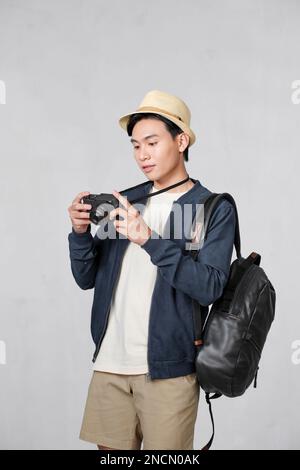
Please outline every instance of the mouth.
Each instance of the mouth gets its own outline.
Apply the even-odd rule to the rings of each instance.
[[[147,166],[143,166],[142,168],[144,172],[149,172],[156,166],[154,165],[145,165]]]

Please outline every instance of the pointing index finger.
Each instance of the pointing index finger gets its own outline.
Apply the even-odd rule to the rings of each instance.
[[[129,210],[131,206],[132,207],[127,198],[123,197],[120,193],[115,190],[112,193],[121,203],[127,210]]]

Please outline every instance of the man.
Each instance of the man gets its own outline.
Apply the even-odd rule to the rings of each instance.
[[[196,259],[192,258],[186,249],[189,236],[183,229],[187,224],[190,228],[198,206],[211,192],[197,180],[189,177],[185,167],[189,148],[195,141],[195,136],[190,127],[190,112],[186,104],[176,96],[155,89],[146,94],[138,109],[120,118],[119,123],[131,138],[135,160],[149,180],[122,193],[113,192],[121,205],[109,213],[117,237],[104,238],[90,234],[89,205],[81,204],[81,198],[90,192],[79,193],[69,208],[73,231],[68,235],[72,273],[77,283],[83,289],[95,289],[92,311],[91,330],[96,347],[93,360],[94,369],[90,385],[81,429],[80,438],[97,444],[99,449],[147,449],[193,449],[194,432],[200,391],[194,365],[196,352],[192,311],[192,297],[203,305],[209,305],[221,296],[229,274],[235,232],[235,214],[232,205],[225,199],[218,205],[210,221],[207,238]],[[143,197],[144,204],[141,210],[129,202]],[[185,206],[190,206],[192,218],[185,215]],[[161,190],[156,196],[150,195]]]

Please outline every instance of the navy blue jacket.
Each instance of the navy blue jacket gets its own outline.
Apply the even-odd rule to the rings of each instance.
[[[150,237],[140,248],[145,250],[149,255],[152,263],[157,266],[157,275],[151,302],[148,333],[148,351],[147,355],[150,379],[170,378],[189,374],[195,371],[196,348],[194,344],[194,334],[192,297],[202,305],[208,306],[220,297],[228,279],[233,248],[236,218],[234,208],[228,200],[222,200],[213,213],[207,232],[207,237],[195,260],[187,251],[185,243],[191,240],[184,235],[184,217],[182,217],[182,236],[179,240],[174,234],[174,215],[177,211],[171,211],[167,222],[170,236],[166,239],[155,232],[156,238]],[[78,286],[83,289],[94,289],[94,295],[91,319],[91,334],[96,347],[93,361],[96,360],[106,330],[113,292],[116,285],[124,253],[130,241],[124,236],[115,230],[115,237],[99,238],[96,233],[93,238],[89,225],[88,232],[78,235],[74,230],[68,235],[72,273]],[[201,200],[212,193],[197,180],[190,178],[195,183],[192,188],[176,200],[173,204],[190,204],[193,218],[196,213],[196,204],[201,204]],[[151,180],[121,193],[130,201],[148,194],[153,184]],[[142,213],[141,204],[144,208],[147,200],[132,204]]]

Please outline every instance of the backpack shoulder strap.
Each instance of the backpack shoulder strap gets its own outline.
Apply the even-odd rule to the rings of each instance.
[[[203,232],[202,236],[205,242],[207,237],[208,227],[213,213],[218,205],[222,199],[226,199],[231,203],[234,209],[236,218],[235,235],[234,244],[236,252],[237,258],[241,258],[241,242],[240,235],[238,214],[236,204],[234,198],[228,193],[212,193],[203,200],[202,199],[202,204],[204,204],[204,221]],[[191,245],[191,253],[194,258],[197,256],[199,249],[194,248],[198,248]],[[196,212],[196,216],[193,222],[193,228],[195,225],[197,216]]]
[[[237,257],[241,259],[241,247],[238,215],[235,202],[232,196],[228,193],[211,193],[202,203],[204,206],[204,212],[203,237],[205,242],[207,235],[207,229],[214,210],[223,198],[227,199],[234,207],[236,217],[235,236],[234,244],[235,246]],[[194,343],[196,347],[200,347],[202,343],[202,336],[203,326],[202,321],[206,319],[208,314],[208,306],[202,306],[193,299],[193,316],[195,335]],[[200,248],[194,247],[191,243],[190,253],[193,258],[196,259]],[[197,221],[193,220],[193,227]]]

